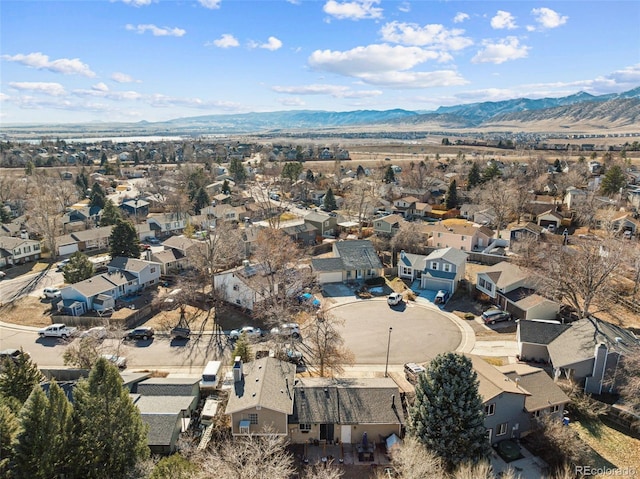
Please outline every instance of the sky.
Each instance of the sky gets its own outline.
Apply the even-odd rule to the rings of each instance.
[[[430,111],[442,106],[517,98],[559,97],[583,91],[596,95],[622,92],[640,86],[640,2],[636,0],[501,1],[269,0],[0,0],[0,125],[62,123],[159,121],[192,116],[289,110],[316,110],[335,111],[404,109]]]

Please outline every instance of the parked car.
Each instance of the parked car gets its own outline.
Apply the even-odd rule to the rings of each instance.
[[[427,370],[423,367],[415,363],[405,363],[404,368],[405,376],[408,381],[412,383],[416,383],[420,374],[425,372]]]
[[[263,331],[259,328],[254,327],[250,326],[244,326],[243,328],[231,330],[229,335],[230,339],[235,340],[239,339],[239,338],[243,333],[249,338],[258,338],[264,335]]]
[[[450,294],[448,291],[444,290],[439,290],[436,295],[434,301],[435,304],[444,304],[448,301]]]
[[[387,299],[387,303],[391,306],[394,306],[399,304],[403,301],[403,297],[401,293],[394,292],[389,295]]]
[[[102,357],[104,358],[115,365],[120,369],[125,369],[127,366],[127,362],[126,357],[119,356],[114,354],[103,354]]]
[[[289,337],[296,339],[300,338],[301,334],[299,326],[297,323],[284,323],[279,326],[272,328],[270,332],[274,335]]]
[[[62,271],[67,264],[68,264],[70,260],[69,259],[65,259],[60,262],[57,263],[57,271]]]
[[[154,332],[153,328],[149,327],[140,327],[129,331],[126,333],[123,339],[128,340],[136,340],[141,339],[146,340],[151,338],[154,336]]]
[[[10,360],[17,361],[23,355],[26,357],[30,357],[30,354],[19,349],[15,349],[7,349],[0,351],[0,365],[5,360],[9,359]]]
[[[6,273],[2,271],[0,271],[0,279],[4,279],[2,278],[6,277]]]
[[[49,337],[53,337],[58,338],[65,339],[75,336],[77,332],[77,327],[69,327],[64,324],[60,323],[56,323],[44,328],[38,330],[38,334],[40,338]]]
[[[98,326],[100,327],[94,327],[84,331],[79,334],[79,338],[92,338],[97,340],[101,340],[105,339],[107,335],[107,331],[106,327]]]
[[[44,288],[43,293],[46,298],[51,299],[61,298],[61,293],[59,289],[57,288]]]
[[[313,307],[320,308],[321,304],[320,300],[310,293],[304,293],[300,295],[299,294],[298,299],[299,303],[302,303],[311,304]]]
[[[500,309],[489,309],[482,314],[482,318],[485,324],[495,324],[496,322],[507,321],[511,321],[512,318],[510,313],[507,312]]]
[[[146,237],[145,240],[146,242],[153,245],[157,245],[161,244],[161,241],[155,237],[154,237],[148,236],[150,237]]]

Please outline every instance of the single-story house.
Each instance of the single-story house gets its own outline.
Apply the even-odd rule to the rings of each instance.
[[[543,228],[535,223],[529,222],[523,225],[513,227],[510,231],[510,240],[513,242],[528,240],[539,241],[542,234]]]
[[[312,269],[320,284],[340,282],[356,280],[360,280],[382,276],[383,272],[382,264],[371,242],[367,240],[349,240],[345,241],[336,241],[332,246],[332,251],[333,257],[312,259]]]
[[[293,414],[289,418],[289,436],[292,443],[303,444],[315,439],[323,443],[340,442],[346,444],[361,443],[364,433],[372,443],[392,434],[401,435],[405,421],[398,386],[391,378],[301,378],[296,381],[294,388]]]
[[[398,277],[413,280],[420,279],[420,289],[445,290],[452,294],[456,291],[459,281],[464,278],[467,255],[465,252],[454,248],[446,248],[433,251],[430,255],[420,255],[408,253],[401,251],[398,263]]]
[[[538,215],[537,220],[537,224],[542,227],[547,229],[552,232],[557,232],[562,224],[563,216],[552,209],[544,212]]]
[[[305,222],[301,224],[288,226],[281,228],[281,230],[295,241],[301,243],[305,245],[314,245],[316,242],[316,237],[318,236],[318,232],[317,228],[310,223]]]

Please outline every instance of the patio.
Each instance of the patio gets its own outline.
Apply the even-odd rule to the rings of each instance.
[[[305,444],[293,446],[296,450],[296,455],[306,464],[311,465],[329,463],[338,464],[368,466],[376,467],[390,464],[390,460],[385,453],[383,444],[376,444],[373,449],[372,460],[360,461],[356,444],[322,444],[317,446],[313,445]]]
[[[512,469],[520,479],[538,479],[545,476],[547,469],[547,464],[541,459],[520,445],[520,458],[512,461],[508,462],[501,458],[497,451],[493,448],[490,458],[490,462],[494,472],[498,477],[510,469]]]

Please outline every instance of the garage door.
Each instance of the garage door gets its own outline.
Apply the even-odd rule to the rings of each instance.
[[[442,289],[451,293],[451,282],[444,280],[423,277],[422,282],[423,289],[438,290]]]
[[[318,279],[320,283],[321,284],[334,283],[341,282],[342,280],[342,272],[338,271],[339,272],[323,272],[319,274]]]
[[[78,251],[78,244],[76,243],[75,243],[67,245],[63,245],[59,247],[59,256],[63,256],[70,255]]]

